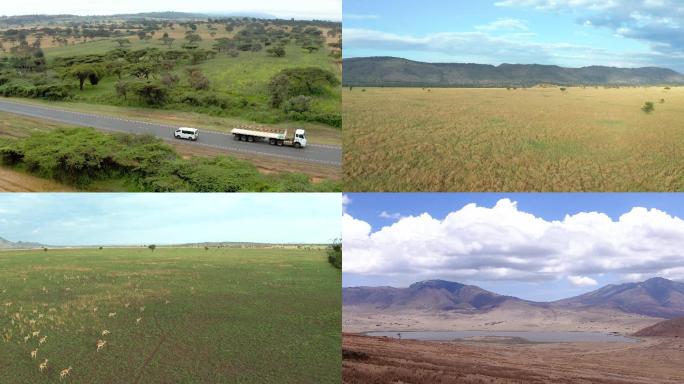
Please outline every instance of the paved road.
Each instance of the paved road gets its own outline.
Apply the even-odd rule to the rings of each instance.
[[[169,141],[176,140],[172,134],[178,126],[138,121],[108,116],[68,111],[49,107],[14,102],[0,97],[0,111],[18,114],[75,125],[92,127],[105,130],[141,134],[151,134]],[[198,142],[187,142],[196,145],[212,147],[229,151],[281,158],[298,161],[336,166],[341,166],[341,148],[335,146],[311,144],[302,150],[291,147],[284,147],[272,146],[266,143],[251,143],[234,140],[231,134],[201,130]]]

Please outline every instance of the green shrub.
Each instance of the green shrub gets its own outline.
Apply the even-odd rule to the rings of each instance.
[[[654,107],[654,103],[649,101],[650,102],[645,102],[645,104],[641,107],[642,111],[648,114],[649,113],[653,112],[655,108]]]
[[[342,244],[341,240],[335,240],[328,246],[327,251],[328,260],[330,264],[334,267],[338,269],[342,269]]]
[[[288,100],[283,107],[285,112],[298,112],[300,113],[307,112],[310,110],[312,98],[304,95],[299,95]]]

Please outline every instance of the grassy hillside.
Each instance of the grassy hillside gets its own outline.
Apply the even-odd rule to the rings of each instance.
[[[334,23],[291,22],[250,19],[226,19],[210,22],[133,21],[84,24],[73,30],[66,25],[54,27],[36,26],[31,28],[0,31],[4,53],[0,53],[0,94],[101,104],[197,112],[208,115],[237,117],[247,123],[253,122],[270,124],[291,121],[307,121],[322,125],[340,127],[340,87],[341,73],[338,25]],[[287,100],[302,94],[302,90],[290,90],[280,104],[273,105],[270,83],[282,70],[296,68],[315,68],[331,74],[335,81],[323,84],[307,93],[307,105],[288,108]],[[151,84],[161,89],[154,97],[144,97],[134,92],[144,84]],[[72,72],[86,68],[98,79],[93,83],[87,75],[81,91],[78,78]],[[268,52],[274,47],[283,47],[283,57]],[[134,69],[148,65],[149,73],[142,75]],[[121,94],[122,84],[128,86],[128,93]]]
[[[0,303],[0,330],[2,336],[0,352],[0,382],[48,383],[58,381],[60,370],[72,367],[68,382],[77,383],[109,382],[158,383],[180,382],[189,383],[334,383],[340,381],[340,272],[328,264],[323,250],[245,249],[223,249],[159,248],[154,250],[132,249],[22,251],[0,252]],[[40,373],[38,365],[46,359],[48,368]],[[99,340],[107,342],[98,353],[96,344]],[[43,345],[38,343],[41,337],[47,337]],[[36,359],[29,353],[37,349]]]
[[[343,91],[344,129],[344,165],[345,189],[356,191],[684,191],[684,88],[665,89],[661,87],[607,89],[590,87],[552,88],[518,89],[357,89]],[[647,113],[641,109],[649,101],[654,103],[654,111]]]

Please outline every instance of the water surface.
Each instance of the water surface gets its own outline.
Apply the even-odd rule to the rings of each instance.
[[[445,341],[462,340],[470,338],[492,337],[503,338],[517,338],[526,340],[532,342],[624,342],[629,343],[638,341],[637,339],[620,335],[611,334],[596,332],[583,332],[561,331],[557,332],[549,331],[497,331],[483,330],[481,331],[417,331],[395,332],[367,332],[366,335],[371,336],[381,336],[404,339],[434,341]]]

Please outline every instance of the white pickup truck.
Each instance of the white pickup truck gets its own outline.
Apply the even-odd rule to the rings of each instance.
[[[306,134],[304,129],[298,129],[294,130],[294,135],[288,136],[288,129],[283,129],[259,127],[238,127],[231,130],[235,140],[248,141],[246,142],[267,141],[270,145],[287,146],[292,146],[296,148],[304,148],[307,144]]]

